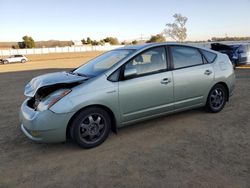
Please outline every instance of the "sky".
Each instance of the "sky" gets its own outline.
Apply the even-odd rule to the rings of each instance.
[[[35,41],[44,40],[80,40],[84,38],[90,37],[97,40],[110,36],[117,37],[120,41],[138,39],[142,36],[144,38],[161,32],[164,30],[166,23],[170,23],[174,20],[172,16],[176,13],[180,13],[189,18],[186,25],[188,32],[187,40],[206,40],[212,37],[237,36],[250,36],[250,0],[211,0],[207,1],[197,0],[104,0],[0,0],[0,41],[21,41],[24,35],[32,36]]]

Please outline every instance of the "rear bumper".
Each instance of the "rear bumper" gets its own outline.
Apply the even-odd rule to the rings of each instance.
[[[28,106],[27,105],[27,101],[29,100],[25,100],[21,107],[20,114],[21,129],[26,136],[30,139],[36,142],[43,143],[49,143],[62,142],[66,140],[66,131],[68,123],[73,114],[71,113],[58,114],[53,112],[49,110],[46,110],[42,112],[36,111]]]

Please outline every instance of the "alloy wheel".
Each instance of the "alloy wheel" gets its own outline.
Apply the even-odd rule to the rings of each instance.
[[[224,91],[220,88],[215,88],[212,92],[210,96],[210,103],[211,107],[215,109],[215,110],[219,109],[223,106],[225,98],[225,96]]]
[[[100,114],[95,113],[89,115],[84,118],[79,127],[80,139],[83,141],[91,144],[97,142],[101,139],[104,134],[105,130],[105,122],[106,124],[104,117]]]

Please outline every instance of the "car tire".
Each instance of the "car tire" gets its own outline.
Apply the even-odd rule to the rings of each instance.
[[[4,60],[3,63],[4,64],[8,64],[10,62],[8,60]]]
[[[224,107],[226,103],[228,95],[226,88],[224,86],[220,84],[216,84],[210,91],[208,96],[206,104],[206,108],[209,112],[216,113],[221,111]]]
[[[73,120],[70,129],[70,133],[72,140],[76,142],[80,147],[87,149],[95,147],[101,144],[106,140],[109,135],[111,127],[111,120],[109,115],[104,109],[96,107],[91,107],[79,112]]]
[[[27,60],[23,59],[22,58],[21,63],[25,63],[26,61]]]

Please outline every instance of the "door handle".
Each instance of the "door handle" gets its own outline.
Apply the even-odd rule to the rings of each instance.
[[[204,73],[205,75],[209,75],[212,74],[212,71],[208,69],[208,71],[207,69]]]
[[[161,84],[165,84],[165,85],[171,82],[171,79],[167,78],[163,78],[161,81]]]

